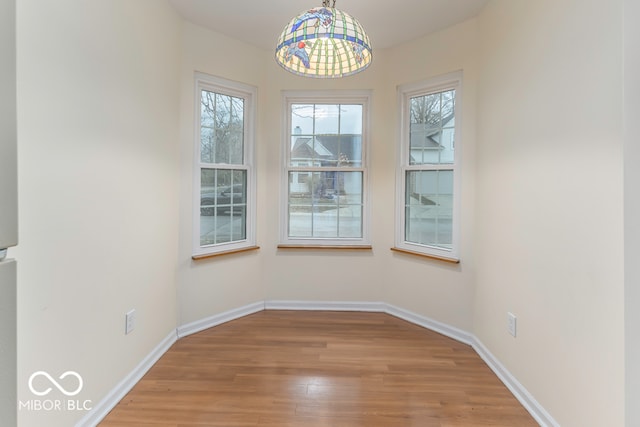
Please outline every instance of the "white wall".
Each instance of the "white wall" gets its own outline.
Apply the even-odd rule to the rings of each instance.
[[[622,147],[622,62],[621,1],[523,1],[493,0],[480,15],[481,69],[478,90],[478,125],[476,231],[477,282],[474,325],[476,335],[562,426],[624,425],[624,333]],[[511,311],[518,317],[518,338],[512,338],[506,331],[506,311]]]
[[[75,399],[100,401],[162,340],[176,329],[176,295],[175,280],[178,234],[178,149],[180,20],[167,3],[153,0],[103,0],[97,1],[65,0],[50,2],[24,0],[18,3],[18,109],[20,213],[21,244],[18,252],[19,400],[35,399],[26,386],[29,376],[37,370],[48,371],[54,378],[71,369],[83,376],[84,388]],[[19,413],[19,426],[71,426],[84,412],[62,411],[23,411]],[[125,312],[137,309],[137,327],[131,334],[124,336]],[[66,397],[56,390],[45,398],[58,399]]]
[[[180,88],[180,233],[177,276],[178,288],[179,327],[226,311],[264,300],[265,279],[262,270],[262,250],[195,261],[192,260],[193,236],[194,130],[194,99],[195,93],[194,72],[200,72],[258,87],[258,111],[262,110],[264,103],[262,89],[265,85],[264,62],[264,51],[185,22],[183,29]],[[261,132],[264,126],[259,112],[257,127],[257,151],[258,192],[264,191],[263,178],[266,168],[264,161],[264,139]],[[262,207],[259,212],[257,244],[261,246],[266,244],[262,236],[265,225],[261,219]]]
[[[275,64],[270,51],[263,51],[216,33],[185,23],[183,41],[183,66],[181,80],[181,232],[178,277],[180,318],[179,325],[183,326],[257,301],[270,300],[339,301],[380,301],[384,269],[373,261],[374,254],[367,252],[277,250],[278,245],[281,137],[282,90],[294,90],[373,89],[379,83],[384,60],[376,58],[378,70],[375,63],[365,74],[340,80],[311,80],[288,74]],[[193,71],[201,72],[253,85],[258,88],[257,172],[258,176],[258,205],[257,244],[261,247],[258,251],[198,261],[191,261],[192,236],[193,152]],[[382,98],[374,92],[373,97],[373,110],[384,104]],[[375,128],[373,145],[386,146],[389,140],[377,137]],[[385,244],[382,254],[386,255],[390,242]],[[234,61],[221,61],[220,58],[234,58]]]
[[[380,49],[375,51],[373,62],[367,72],[339,80],[320,80],[306,79],[286,73],[273,61],[270,52],[265,56],[269,84],[264,90],[267,106],[262,129],[265,139],[266,162],[263,167],[266,171],[265,184],[271,190],[259,193],[259,205],[265,221],[260,232],[263,239],[264,273],[267,300],[338,301],[384,301],[461,328],[470,328],[472,291],[470,244],[465,253],[467,263],[462,267],[448,267],[438,263],[401,255],[394,255],[390,250],[394,243],[394,218],[396,150],[396,100],[395,85],[409,81],[418,80],[467,66],[473,68],[473,51],[472,46],[474,26],[473,22],[451,29],[442,37],[402,48],[399,52]],[[372,95],[369,177],[372,251],[278,250],[279,205],[274,191],[281,186],[282,102],[282,90],[341,90],[370,90]],[[469,134],[473,133],[473,83],[464,107],[469,116]],[[410,52],[418,46],[428,54],[419,56]],[[468,149],[472,154],[474,138],[470,138]],[[446,39],[450,48],[444,49],[440,43]],[[469,227],[469,216],[465,216],[465,228]],[[439,65],[433,67],[428,66],[431,61]],[[472,190],[464,194],[470,198]],[[402,67],[393,67],[402,62]]]
[[[19,307],[19,399],[29,399],[26,378],[37,369],[58,373],[73,369],[84,375],[85,387],[80,398],[99,401],[174,328],[261,300],[348,301],[383,301],[474,333],[563,426],[622,425],[624,411],[622,129],[622,59],[621,0],[606,2],[493,0],[480,17],[391,50],[375,50],[373,65],[365,73],[339,80],[311,80],[287,74],[273,62],[272,53],[180,21],[165,3],[151,0],[86,2],[63,0],[53,5],[31,0],[18,3],[18,93],[21,232]],[[372,252],[278,250],[282,90],[364,89],[372,92],[371,176]],[[392,253],[396,165],[396,85],[418,81],[460,69],[464,70],[462,224],[461,264],[457,266]],[[192,262],[192,236],[194,70],[258,87],[258,251]],[[20,412],[20,426],[70,425],[83,414]],[[138,310],[138,329],[124,337],[124,313],[133,307]],[[518,338],[506,333],[506,311],[518,315]],[[628,197],[626,214],[635,213],[636,201]],[[636,272],[627,267],[628,288]],[[632,170],[626,183],[638,181]]]
[[[183,200],[190,200],[192,175],[192,69],[258,85],[260,99],[258,221],[258,252],[210,262],[201,266],[188,260],[190,242],[181,242],[181,323],[202,319],[259,299],[260,293],[268,300],[339,301],[384,301],[475,334],[562,425],[595,425],[623,420],[623,326],[621,77],[620,4],[610,4],[604,14],[596,5],[565,1],[559,3],[491,2],[481,17],[389,50],[376,50],[372,67],[363,74],[336,81],[306,79],[284,73],[273,61],[271,52],[264,52],[262,60],[234,66],[224,61],[214,61],[206,48],[255,51],[225,37],[193,27],[188,30],[184,48],[188,55],[183,72],[183,139],[189,145],[183,160]],[[278,250],[282,90],[370,89],[373,95],[371,157],[372,252]],[[396,154],[396,85],[425,79],[460,69],[464,70],[462,160],[463,164],[461,265],[455,266],[392,253]],[[515,339],[506,333],[506,311],[518,315],[519,335]],[[182,233],[191,233],[190,212],[183,212]],[[604,402],[585,408],[584,401]],[[599,109],[599,100],[611,107]]]
[[[640,29],[636,20],[640,13],[640,3],[632,0],[624,0],[624,44],[625,48],[624,55],[625,64],[624,71],[624,169],[625,225],[624,229],[625,239],[625,311],[626,377],[626,427],[640,426],[640,409],[637,404],[640,400],[640,323],[640,286],[640,264],[638,260],[640,253],[640,192],[638,188],[640,181],[640,145],[637,140],[640,133],[640,79]]]
[[[477,19],[472,19],[463,23],[392,49],[386,62],[388,78],[384,80],[381,90],[385,91],[388,101],[377,119],[388,124],[385,136],[385,150],[380,155],[388,160],[383,170],[390,184],[381,200],[385,202],[385,215],[378,226],[385,231],[385,241],[380,250],[386,250],[393,245],[395,187],[398,134],[396,89],[398,85],[423,81],[443,74],[463,70],[462,90],[458,94],[462,102],[461,115],[455,119],[461,124],[461,141],[456,141],[456,155],[462,169],[461,180],[461,219],[460,264],[454,265],[397,253],[387,255],[384,261],[385,275],[384,301],[466,331],[472,331],[472,306],[474,291],[474,230],[476,123],[477,49]]]
[[[383,234],[378,233],[384,221],[386,207],[384,198],[389,184],[385,179],[389,176],[384,172],[369,175],[369,193],[372,209],[372,239],[373,251],[278,249],[281,206],[279,202],[282,185],[281,178],[284,129],[282,127],[283,107],[282,91],[307,90],[334,91],[339,90],[362,90],[371,92],[371,138],[368,142],[369,170],[384,171],[385,159],[380,153],[387,141],[384,136],[387,132],[385,120],[379,120],[385,108],[385,95],[379,88],[384,77],[386,54],[385,50],[378,50],[366,72],[341,79],[313,79],[296,76],[285,71],[275,63],[272,52],[266,52],[264,57],[268,86],[263,88],[264,100],[263,152],[264,186],[259,197],[259,214],[263,216],[261,231],[264,261],[263,267],[267,300],[338,301],[380,301],[382,287],[384,283],[384,270],[378,261],[387,255],[388,247]]]

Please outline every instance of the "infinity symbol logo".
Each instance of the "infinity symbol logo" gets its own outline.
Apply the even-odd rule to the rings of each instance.
[[[75,377],[78,381],[78,385],[77,389],[72,391],[68,391],[64,388],[48,373],[44,371],[37,371],[32,374],[29,379],[28,384],[29,388],[34,395],[40,396],[44,396],[48,394],[52,391],[52,388],[50,387],[43,391],[37,391],[33,386],[33,382],[35,378],[39,376],[43,376],[49,380],[51,384],[57,388],[62,393],[67,396],[74,396],[78,394],[82,390],[83,386],[83,381],[81,376],[77,372],[71,371],[64,372],[59,378],[60,381],[69,376]]]

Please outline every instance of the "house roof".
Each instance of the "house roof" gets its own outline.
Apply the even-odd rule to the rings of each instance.
[[[411,123],[411,136],[410,143],[411,149],[439,149],[443,148],[438,138],[442,127],[438,126],[431,127],[427,127],[422,123]],[[454,113],[452,113],[442,119],[443,126],[445,126],[454,119]],[[414,135],[419,137],[415,138],[414,139]]]
[[[298,137],[295,142],[291,154],[291,158],[332,158],[332,152],[326,148],[318,138],[310,137]]]
[[[311,159],[328,160],[332,159],[336,160],[342,157],[352,160],[361,160],[361,135],[318,135],[314,137],[308,136],[298,136],[291,151],[291,157],[298,159]]]

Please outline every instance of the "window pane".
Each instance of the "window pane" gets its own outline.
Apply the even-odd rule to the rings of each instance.
[[[238,165],[243,163],[244,132],[242,128],[229,132],[228,142],[229,146],[229,154],[228,163]]]
[[[289,173],[289,197],[288,201],[289,223],[289,237],[329,238],[362,237],[362,213],[363,207],[362,184],[362,172],[348,172],[328,171],[324,172],[297,171]]]
[[[454,109],[455,105],[455,91],[451,90],[442,93],[442,102],[441,113],[442,127],[454,127],[455,125]]]
[[[453,170],[441,170],[439,171],[406,171],[405,217],[405,241],[414,243],[450,249],[452,245],[453,190]]]
[[[410,103],[410,121],[409,125],[410,141],[409,164],[451,164],[454,160],[454,132],[455,118],[454,114],[455,98],[455,89],[444,92],[411,98]]]
[[[247,170],[201,169],[200,230],[200,245],[203,246],[246,239],[247,175]]]
[[[416,123],[422,123],[427,132],[436,131],[441,127],[441,99],[440,94],[434,94],[419,98],[422,102],[422,110],[418,110],[417,113],[421,113],[423,115],[415,117],[421,120]]]
[[[200,149],[201,157],[201,162],[211,163],[215,157],[214,154],[214,141],[215,137],[213,128],[209,127],[202,126],[200,139],[201,143]]]
[[[314,132],[314,104],[293,104],[291,110],[292,134],[296,135],[297,134],[312,135]]]
[[[362,167],[362,136],[359,134],[354,134],[352,135],[342,135],[339,141],[340,143],[338,160],[337,165],[341,167]]]
[[[242,164],[244,147],[244,99],[202,90],[201,95],[201,161],[207,163],[230,164]]]
[[[440,163],[444,164],[445,163],[450,164],[454,164],[454,138],[455,132],[454,128],[444,128],[439,136],[439,143],[443,148],[440,152]]]
[[[362,133],[363,105],[340,105],[340,133],[344,135],[345,134],[361,135]]]
[[[292,125],[290,163],[291,167],[303,167],[307,166],[320,167],[362,167],[362,105],[293,104],[291,108],[291,121]]]
[[[316,104],[314,113],[315,119],[315,125],[314,134],[339,134],[339,115],[340,107],[337,105],[328,105]]]

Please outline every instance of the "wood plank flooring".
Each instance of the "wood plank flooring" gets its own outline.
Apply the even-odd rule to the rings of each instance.
[[[100,427],[235,427],[246,426],[275,427],[369,427],[538,426],[534,420],[479,357],[470,347],[428,330],[383,313],[290,311],[263,311],[181,339],[170,349],[101,423]]]

